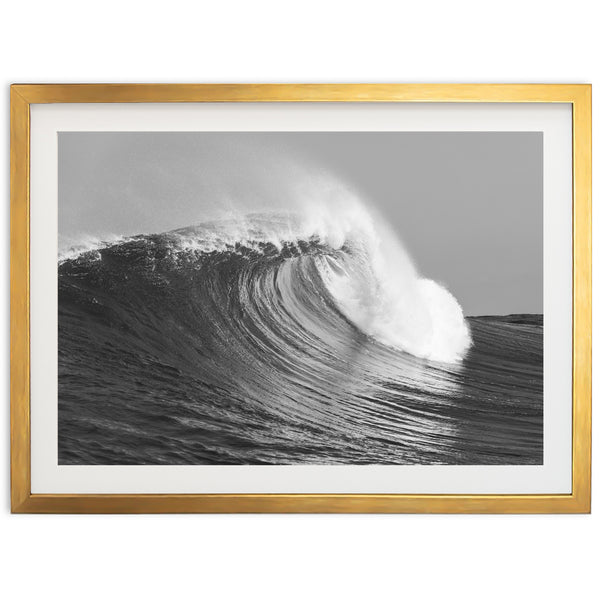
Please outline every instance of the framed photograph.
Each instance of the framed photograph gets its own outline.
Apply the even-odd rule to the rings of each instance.
[[[11,87],[11,484],[13,512],[76,513],[245,512],[585,513],[590,511],[591,385],[591,86],[585,85],[33,85]]]

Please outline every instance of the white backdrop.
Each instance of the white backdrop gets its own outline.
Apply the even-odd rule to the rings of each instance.
[[[2,213],[4,236],[2,327],[5,357],[0,365],[5,393],[1,416],[4,441],[0,447],[0,470],[4,493],[0,511],[0,588],[7,597],[105,598],[202,596],[208,598],[266,597],[281,598],[320,598],[405,596],[412,598],[558,598],[579,593],[591,598],[600,590],[596,561],[591,557],[600,536],[600,516],[370,516],[46,516],[9,514],[8,301],[9,82],[599,82],[598,48],[594,2],[581,0],[561,4],[528,0],[430,2],[274,2],[134,2],[125,0],[97,2],[11,2],[3,11],[4,28],[0,43],[3,118],[2,173],[5,201]]]

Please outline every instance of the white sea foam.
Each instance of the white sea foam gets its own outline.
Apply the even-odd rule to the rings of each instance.
[[[471,336],[460,305],[448,290],[433,281],[421,278],[395,234],[382,222],[378,221],[356,200],[347,198],[343,204],[327,204],[311,208],[305,222],[305,227],[336,248],[346,245],[350,250],[350,255],[334,258],[324,257],[319,260],[324,281],[342,312],[364,332],[383,343],[403,350],[419,357],[442,362],[458,362],[463,358],[471,343]]]
[[[58,246],[58,261],[59,263],[76,258],[81,254],[97,250],[125,240],[125,236],[111,235],[101,236],[88,235],[84,234],[76,238],[70,237],[60,236]]]

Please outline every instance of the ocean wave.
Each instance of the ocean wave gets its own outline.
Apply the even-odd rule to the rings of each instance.
[[[539,462],[541,454],[541,325],[525,316],[523,322],[466,320],[450,291],[420,276],[397,238],[365,211],[355,207],[335,212],[319,207],[303,215],[265,213],[209,222],[164,233],[129,236],[110,242],[94,240],[59,258],[59,458],[62,464],[285,464],[304,463],[451,464]]]
[[[322,296],[328,295],[345,317],[363,332],[380,342],[419,357],[445,362],[457,362],[463,357],[471,342],[468,328],[459,305],[453,296],[439,284],[419,277],[407,254],[388,232],[376,230],[371,218],[366,212],[355,210],[336,215],[323,211],[302,218],[297,215],[271,214],[252,215],[239,219],[209,223],[157,235],[131,237],[112,242],[88,240],[86,244],[72,247],[60,256],[59,263],[64,272],[77,261],[102,260],[103,256],[136,255],[137,260],[150,261],[159,264],[168,256],[174,266],[185,264],[187,268],[194,268],[190,261],[198,260],[197,267],[205,265],[209,255],[214,263],[232,253],[250,258],[255,262],[243,266],[239,273],[238,286],[248,285],[247,273],[267,266],[273,270],[273,286],[263,288],[260,292],[268,297],[281,292],[276,286],[281,287],[286,269],[301,270],[309,289]],[[289,284],[300,283],[291,276]],[[297,295],[298,291],[289,289],[288,294]]]

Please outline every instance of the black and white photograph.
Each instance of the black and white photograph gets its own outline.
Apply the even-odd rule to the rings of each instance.
[[[543,465],[543,243],[542,134],[538,132],[458,132],[59,132],[58,143],[58,461],[62,465]]]

